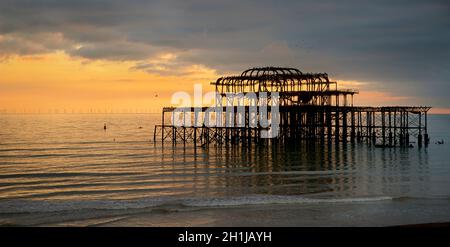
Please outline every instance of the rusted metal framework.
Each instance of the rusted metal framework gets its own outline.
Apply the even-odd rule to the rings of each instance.
[[[215,86],[215,90],[223,96],[229,93],[253,93],[258,94],[262,92],[267,93],[277,92],[280,97],[280,106],[289,105],[340,105],[340,98],[344,100],[344,106],[348,105],[348,96],[351,97],[350,105],[353,105],[353,95],[359,92],[351,89],[341,90],[337,90],[337,82],[330,81],[326,73],[303,73],[299,70],[294,68],[265,67],[263,68],[255,68],[246,70],[238,76],[231,76],[218,78],[216,82],[210,83]]]
[[[375,107],[353,106],[353,97],[359,91],[351,89],[338,89],[336,81],[330,81],[326,73],[304,73],[294,68],[265,67],[246,70],[237,76],[222,77],[211,83],[222,100],[226,101],[229,94],[253,94],[259,97],[263,92],[268,97],[261,103],[269,105],[276,99],[271,98],[272,93],[276,93],[278,106],[277,116],[279,125],[279,134],[269,140],[261,138],[261,132],[269,128],[250,124],[259,117],[258,113],[252,114],[250,105],[232,106],[233,113],[238,111],[241,106],[241,114],[227,115],[228,106],[216,106],[215,111],[210,111],[212,107],[186,107],[182,108],[164,107],[162,113],[162,125],[155,125],[154,136],[155,142],[158,138],[163,142],[170,140],[174,144],[178,142],[191,142],[195,144],[207,145],[211,143],[222,144],[242,144],[287,141],[300,141],[304,140],[326,142],[365,142],[382,147],[409,146],[416,144],[420,147],[428,144],[429,140],[427,130],[427,113],[430,107],[393,106]],[[187,124],[176,126],[172,124],[166,124],[166,113],[172,113],[176,111],[183,111],[182,121]],[[212,115],[216,119],[224,119],[225,125],[210,126],[204,124],[204,119],[210,119]],[[270,107],[267,107],[269,119],[273,117]]]

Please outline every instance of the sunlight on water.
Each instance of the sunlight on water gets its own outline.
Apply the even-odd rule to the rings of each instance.
[[[234,146],[216,147],[212,145],[207,149],[190,145],[153,143],[153,126],[158,123],[160,116],[156,114],[62,115],[0,115],[0,212],[41,211],[58,207],[51,202],[68,202],[71,209],[87,207],[93,203],[94,208],[141,207],[151,206],[160,200],[181,200],[187,205],[209,205],[219,205],[256,203],[305,202],[304,198],[318,200],[342,200],[362,198],[450,197],[450,165],[446,160],[450,139],[450,116],[430,116],[430,131],[432,140],[429,148],[397,148],[387,149],[371,147],[366,145],[332,145],[306,144],[250,147]],[[438,145],[433,142],[441,138],[448,141],[443,145]],[[234,199],[216,204],[224,198]],[[45,204],[35,204],[45,200]],[[106,122],[107,130],[102,129]]]

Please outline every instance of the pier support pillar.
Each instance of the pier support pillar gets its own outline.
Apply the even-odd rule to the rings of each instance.
[[[372,133],[372,144],[376,144],[376,137],[377,139],[376,133],[374,130]]]
[[[417,137],[418,141],[418,146],[421,147],[422,147],[422,135],[420,134],[418,134],[418,139]]]
[[[343,135],[342,139],[345,144],[347,141],[347,112],[345,111],[343,112],[342,113],[342,122],[343,126],[342,137]]]
[[[339,113],[337,110],[335,113],[335,141],[337,144],[340,140],[340,128]]]
[[[392,146],[393,144],[393,133],[391,132],[389,132],[389,146]]]
[[[406,133],[405,136],[405,145],[408,146],[409,146],[410,142],[410,138],[409,133]]]
[[[404,146],[405,145],[404,142],[404,137],[402,133],[400,133],[399,136],[400,146]]]
[[[353,110],[351,113],[351,130],[350,139],[351,143],[354,143],[355,141],[355,133],[356,135],[355,130],[355,113]]]

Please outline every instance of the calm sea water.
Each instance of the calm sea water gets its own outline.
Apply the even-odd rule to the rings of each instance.
[[[244,148],[239,146],[195,148],[191,145],[153,143],[153,127],[160,119],[159,114],[55,114],[51,115],[0,115],[0,224],[7,225],[267,225],[380,225],[450,221],[450,115],[430,115],[429,120],[430,146],[426,148],[377,148],[366,145],[285,145]],[[442,138],[447,142],[441,145],[434,143]],[[108,128],[103,130],[104,122]]]

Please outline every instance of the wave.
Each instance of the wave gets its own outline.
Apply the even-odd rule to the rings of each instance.
[[[361,202],[365,202],[385,200],[392,200],[393,198],[388,196],[372,197],[365,197],[343,198],[310,198],[302,196],[293,196],[271,195],[254,195],[250,196],[233,197],[221,198],[213,198],[205,200],[201,200],[195,199],[186,201],[185,205],[189,206],[206,207],[236,206],[253,205],[276,204],[295,204],[318,203],[344,203]]]
[[[261,195],[248,195],[250,196],[194,198],[169,198],[165,197],[153,198],[147,198],[132,200],[111,200],[69,201],[63,201],[53,200],[55,201],[25,200],[21,199],[0,201],[0,214],[25,213],[43,213],[64,211],[85,210],[127,210],[140,209],[169,210],[179,210],[189,208],[193,209],[227,207],[234,207],[256,205],[286,204],[341,203],[352,203],[369,202],[387,200],[391,200],[394,198],[388,196],[370,197],[336,198],[312,198],[301,196],[262,195]]]
[[[0,179],[4,179],[25,178],[48,178],[69,177],[78,177],[82,176],[95,177],[104,177],[109,176],[107,177],[116,176],[127,176],[138,175],[141,173],[135,172],[97,172],[98,173],[92,172],[61,172],[59,173],[18,173],[2,174],[0,175]]]

